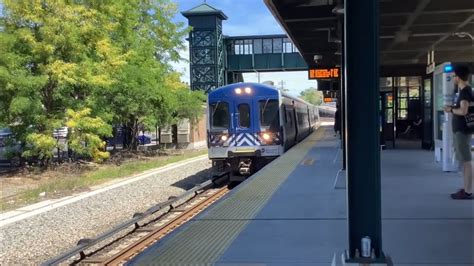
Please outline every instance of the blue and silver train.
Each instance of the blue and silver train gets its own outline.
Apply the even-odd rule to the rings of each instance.
[[[208,94],[208,118],[207,125],[209,156],[215,166],[221,164],[232,171],[234,180],[242,179],[259,169],[273,159],[281,155],[291,147],[308,136],[311,132],[319,126],[319,115],[318,108],[300,99],[291,96],[267,85],[255,83],[236,83],[219,88]]]

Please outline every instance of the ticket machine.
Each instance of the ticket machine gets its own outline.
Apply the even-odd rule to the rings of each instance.
[[[448,61],[436,67],[433,74],[434,98],[434,129],[435,151],[435,159],[442,164],[442,170],[446,172],[453,172],[458,170],[458,164],[455,159],[454,152],[452,124],[452,114],[445,113],[443,109],[445,105],[452,105],[454,104],[456,88],[455,90],[453,66]]]

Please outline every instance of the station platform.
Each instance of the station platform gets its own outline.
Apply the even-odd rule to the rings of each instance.
[[[340,266],[340,254],[347,248],[346,189],[335,189],[333,185],[341,164],[341,154],[338,141],[332,136],[332,129],[323,126],[309,137],[247,180],[193,219],[150,247],[130,261],[128,265],[328,265],[335,262]],[[443,173],[438,165],[434,164],[432,152],[417,150],[384,150],[382,154],[382,199],[384,251],[391,256],[395,265],[474,265],[474,201],[452,201],[448,195],[461,186],[461,180],[457,173]],[[340,179],[339,186],[344,186],[344,178]]]

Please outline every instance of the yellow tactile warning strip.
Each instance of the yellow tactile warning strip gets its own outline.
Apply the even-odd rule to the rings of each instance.
[[[187,228],[179,232],[174,236],[152,250],[146,250],[137,260],[132,260],[132,264],[145,265],[151,264],[156,265],[173,265],[185,263],[204,264],[216,262],[239,234],[266,204],[273,194],[295,169],[307,155],[310,149],[324,136],[325,128],[321,127],[302,142],[268,165],[243,184],[225,200],[218,203],[206,214],[189,224]]]

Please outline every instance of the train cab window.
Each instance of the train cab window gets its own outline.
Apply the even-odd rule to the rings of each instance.
[[[260,113],[260,126],[265,129],[276,130],[278,130],[280,125],[279,124],[279,103],[277,100],[273,100],[267,99],[268,100],[263,100],[259,101]]]
[[[249,128],[250,126],[250,106],[247,104],[240,104],[238,105],[239,119],[239,127],[242,128]]]
[[[228,103],[222,102],[218,101],[220,102],[210,104],[210,109],[211,125],[212,129],[228,129],[229,127],[229,120],[230,122],[229,113],[229,107]]]

